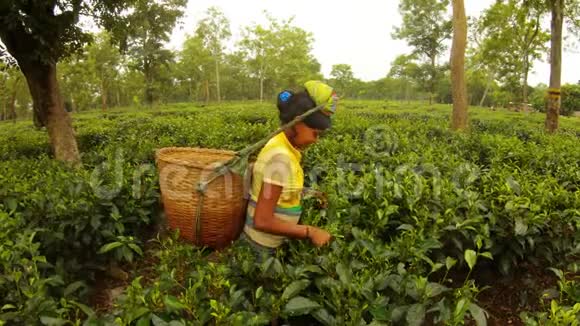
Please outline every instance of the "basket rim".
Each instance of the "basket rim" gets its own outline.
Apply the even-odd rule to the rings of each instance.
[[[236,155],[235,151],[220,149],[207,148],[195,147],[166,147],[155,150],[155,160],[157,164],[161,161],[168,163],[197,168],[204,168],[208,165],[201,164],[197,162],[188,161],[184,160],[174,157],[169,156],[170,153],[181,152],[199,153],[216,154],[222,154],[227,155],[232,157]]]

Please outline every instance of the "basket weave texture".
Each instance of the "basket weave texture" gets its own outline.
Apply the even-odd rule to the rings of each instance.
[[[235,152],[222,150],[184,147],[168,147],[157,150],[156,155],[156,162],[159,172],[159,181],[162,201],[169,229],[180,229],[180,237],[196,245],[220,249],[226,247],[240,235],[245,219],[246,201],[244,194],[244,180],[242,176],[229,172],[208,184],[207,189],[203,197],[200,214],[200,231],[197,235],[197,211],[201,196],[197,189],[199,182],[208,178],[216,166],[234,157]]]

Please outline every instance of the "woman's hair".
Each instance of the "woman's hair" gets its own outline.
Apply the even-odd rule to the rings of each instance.
[[[295,93],[287,90],[280,93],[278,97],[277,105],[279,112],[279,118],[283,124],[287,123],[291,121],[296,117],[315,107],[316,105],[315,103],[306,91],[303,90]]]

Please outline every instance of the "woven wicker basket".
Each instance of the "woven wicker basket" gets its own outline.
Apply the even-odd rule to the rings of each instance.
[[[201,197],[197,189],[198,184],[201,179],[207,179],[216,165],[227,161],[233,157],[235,153],[231,151],[198,148],[176,147],[161,148],[156,153],[156,161],[159,171],[159,180],[162,200],[169,228],[180,230],[180,237],[199,246],[206,246],[216,249],[221,249],[227,246],[240,235],[245,219],[246,203],[244,189],[244,180],[239,174],[228,173],[219,177],[209,184],[202,201],[200,218],[197,222],[197,215],[198,205]]]

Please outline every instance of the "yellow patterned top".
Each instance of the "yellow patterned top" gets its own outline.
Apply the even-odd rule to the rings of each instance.
[[[264,182],[280,186],[283,188],[274,213],[275,217],[291,223],[298,224],[301,212],[301,201],[304,179],[303,169],[300,164],[301,156],[300,151],[294,148],[283,132],[273,138],[263,147],[258,156],[253,169],[252,185],[250,191],[251,199],[248,205],[246,220],[244,231],[250,239],[259,244],[266,247],[275,248],[281,245],[285,241],[286,237],[260,231],[254,228],[254,220],[255,206]]]

